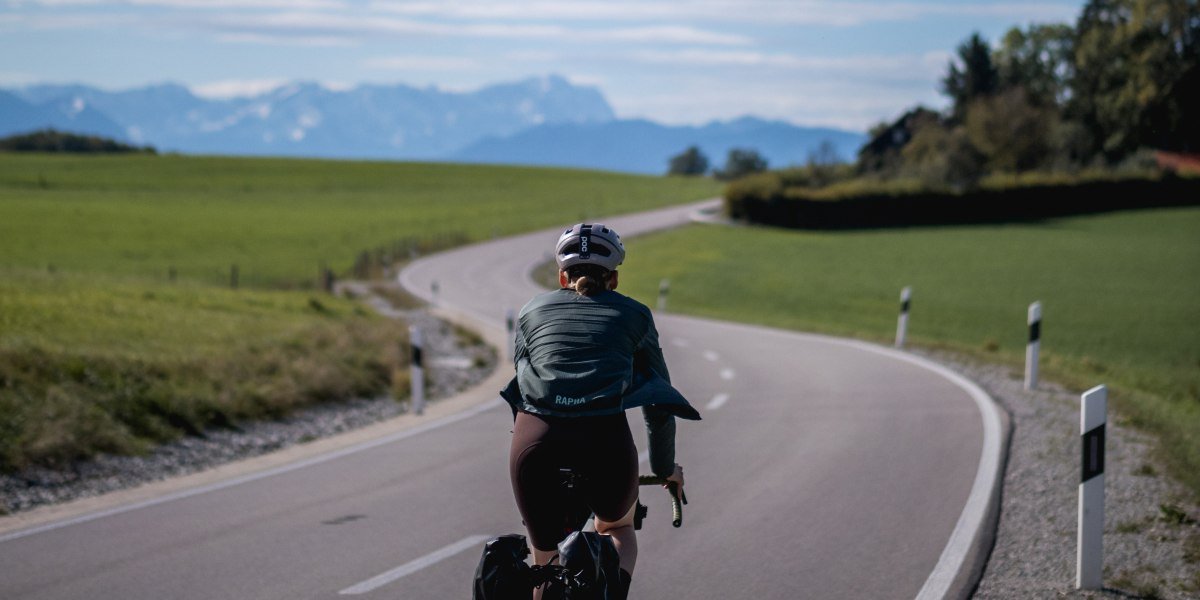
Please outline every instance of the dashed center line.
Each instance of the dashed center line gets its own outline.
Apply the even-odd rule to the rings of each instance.
[[[716,410],[723,406],[730,398],[729,394],[723,393],[717,395],[707,404],[706,409],[709,410]]]
[[[735,371],[730,368],[724,368],[719,373],[720,378],[724,380],[732,380],[735,376]]]
[[[675,338],[672,340],[672,344],[677,347],[683,348],[687,348],[691,345],[689,340],[682,338]]]
[[[340,595],[358,595],[368,593],[372,591],[469,549],[477,547],[493,536],[485,535],[475,535],[463,539],[410,562],[340,591]]]
[[[703,353],[704,358],[710,361],[715,362],[720,360],[720,356],[714,351],[708,350]]]

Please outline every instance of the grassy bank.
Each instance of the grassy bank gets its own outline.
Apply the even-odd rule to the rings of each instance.
[[[0,286],[0,466],[7,470],[33,465],[59,466],[98,452],[135,453],[185,434],[200,434],[209,427],[229,427],[248,419],[277,417],[316,403],[389,393],[394,373],[406,369],[405,328],[399,324],[369,314],[354,302],[321,295],[273,291],[233,291],[191,284],[168,286],[117,277],[7,270]]]
[[[887,342],[893,338],[900,288],[912,284],[914,295],[909,334],[911,343],[946,348],[1018,367],[1023,362],[1026,306],[1035,299],[1044,302],[1042,373],[1079,389],[1099,383],[1110,384],[1116,411],[1159,435],[1172,470],[1200,493],[1200,208],[1150,210],[1058,219],[1039,223],[831,233],[800,232],[766,228],[697,226],[630,241],[630,257],[622,272],[622,289],[652,303],[661,277],[670,277],[672,311]]]
[[[405,238],[474,240],[599,216],[712,197],[720,191],[712,181],[579,171],[482,166],[164,156],[4,155],[0,155],[0,469],[61,464],[99,452],[139,452],[161,441],[251,419],[279,416],[304,405],[386,393],[390,387],[405,388],[404,326],[372,316],[353,303],[310,291],[321,263],[346,274],[360,252]],[[239,266],[241,290],[227,289],[232,264]]]

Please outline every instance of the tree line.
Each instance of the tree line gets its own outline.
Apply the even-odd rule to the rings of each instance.
[[[951,102],[944,112],[917,105],[894,121],[872,127],[868,142],[860,149],[855,169],[840,173],[881,179],[917,178],[932,184],[969,188],[988,174],[1034,171],[1075,171],[1083,168],[1154,165],[1154,151],[1200,154],[1200,0],[1089,0],[1074,24],[1038,24],[1010,29],[995,47],[976,32],[961,44],[940,82],[940,90]],[[697,173],[696,148],[672,158],[669,173]],[[810,156],[809,170],[822,161]],[[727,166],[722,175],[733,173]]]
[[[941,82],[941,90],[952,102],[944,113],[917,106],[894,122],[878,125],[859,154],[859,173],[887,176],[910,176],[967,187],[988,173],[1017,173],[1034,170],[1069,171],[1087,167],[1111,167],[1129,162],[1153,164],[1148,149],[1187,153],[1200,152],[1200,11],[1196,0],[1090,0],[1074,24],[1035,25],[1010,29],[995,48],[976,33],[962,43]]]
[[[0,138],[0,151],[11,152],[88,153],[141,153],[156,154],[154,147],[137,147],[99,136],[82,135],[57,131],[52,129],[48,129]]]

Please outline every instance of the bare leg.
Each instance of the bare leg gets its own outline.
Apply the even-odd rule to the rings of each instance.
[[[605,522],[596,517],[595,522],[596,532],[610,536],[619,555],[620,568],[632,575],[637,557],[637,548],[636,533],[634,527],[634,519],[637,504],[636,500],[626,515],[616,522]]]

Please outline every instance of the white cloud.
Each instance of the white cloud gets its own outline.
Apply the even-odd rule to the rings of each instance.
[[[364,61],[364,66],[372,69],[414,71],[432,71],[471,70],[479,67],[480,63],[474,59],[462,57],[446,56],[389,56],[371,58]]]
[[[376,35],[415,35],[436,37],[491,38],[526,40],[605,42],[700,43],[723,45],[749,44],[751,40],[744,36],[728,34],[679,25],[664,25],[607,29],[575,29],[556,24],[498,23],[449,24],[389,17],[301,12],[233,14],[220,15],[202,22],[205,26],[222,32],[270,36],[290,35],[326,37]]]
[[[288,83],[283,79],[231,79],[190,86],[190,90],[197,96],[212,99],[224,99],[248,97],[253,97],[276,89]]]
[[[228,43],[251,44],[277,46],[333,47],[338,46],[352,46],[357,44],[352,38],[330,35],[279,35],[244,32],[222,33],[217,35],[216,40],[220,42]]]
[[[11,86],[23,86],[39,82],[40,78],[29,72],[13,71],[0,71],[0,85]]]
[[[828,0],[799,0],[784,2],[777,0],[696,0],[684,1],[582,0],[578,1],[452,0],[439,2],[419,1],[377,0],[368,5],[376,11],[413,16],[446,18],[466,20],[559,21],[641,21],[654,20],[761,23],[812,25],[852,26],[872,22],[886,22],[917,19],[922,17],[963,15],[1004,17],[1014,20],[1068,20],[1074,18],[1078,6],[1032,2],[875,2]]]
[[[604,89],[609,84],[609,79],[605,77],[597,75],[581,74],[573,74],[566,77],[573,85],[580,86],[589,86]]]
[[[0,15],[0,26],[18,26],[24,29],[51,30],[80,29],[101,29],[126,25],[143,23],[144,19],[138,15],[122,14],[80,14],[22,14]]]
[[[252,10],[269,9],[314,10],[345,9],[349,8],[349,4],[343,0],[32,0],[37,4],[54,7],[61,6],[134,6],[157,7],[173,9],[248,9]]]
[[[541,50],[516,50],[505,53],[505,58],[510,61],[517,62],[554,62],[561,59],[561,54],[556,52]]]
[[[669,51],[638,51],[627,54],[628,60],[645,63],[690,67],[715,68],[726,67],[742,69],[768,69],[794,71],[830,72],[862,76],[866,75],[884,78],[924,79],[934,76],[944,70],[949,53],[932,53],[920,55],[903,55],[817,56],[802,56],[784,53],[768,53],[750,50],[714,50],[693,48]]]

